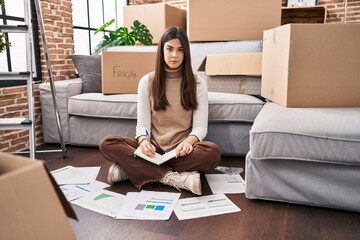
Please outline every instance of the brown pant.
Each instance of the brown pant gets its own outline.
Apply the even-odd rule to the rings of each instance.
[[[172,159],[168,161],[160,166],[151,163],[139,157],[134,157],[133,153],[138,146],[137,140],[133,138],[124,136],[106,136],[100,143],[99,147],[101,152],[106,159],[119,165],[126,173],[133,185],[139,190],[146,184],[159,181],[169,170],[180,172],[189,171],[203,171],[215,168],[220,160],[221,156],[219,147],[214,143],[206,141],[202,141],[195,144],[191,153],[182,157]],[[157,151],[161,152],[158,148]]]

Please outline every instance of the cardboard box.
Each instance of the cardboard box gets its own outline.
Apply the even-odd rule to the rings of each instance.
[[[134,21],[137,20],[145,25],[150,31],[153,37],[153,43],[156,44],[158,43],[165,29],[170,26],[178,26],[182,28],[186,31],[186,11],[182,9],[163,3],[157,3],[153,4],[133,5],[128,6],[124,6],[123,10],[124,14],[124,26],[130,28],[128,27],[132,26]]]
[[[207,75],[207,79],[208,91],[215,92],[240,93],[243,94],[260,95],[261,85],[261,75],[262,53],[243,53],[239,54],[221,54],[207,55],[197,71],[205,71],[205,75]]]
[[[102,52],[102,93],[105,94],[134,93],[137,93],[138,83],[142,77],[150,72],[154,71],[155,67],[155,61],[156,55],[155,48],[146,48],[144,47],[142,52],[136,51],[130,51],[126,48],[122,51],[120,47],[117,51],[110,50],[112,51]]]
[[[67,216],[77,219],[75,213],[42,161],[38,160],[31,160],[27,158],[3,153],[0,153],[0,213],[0,239],[25,239],[29,240],[50,239],[76,239],[68,220]]]
[[[359,92],[360,86],[360,24],[289,24],[280,27],[265,31],[264,36],[261,95],[266,98],[283,106],[290,107],[360,107],[360,96]]]
[[[269,29],[280,26],[281,22],[281,16],[282,0],[228,0],[188,0],[187,17],[187,33],[191,42],[212,41],[248,40],[258,40],[262,39],[263,31]]]

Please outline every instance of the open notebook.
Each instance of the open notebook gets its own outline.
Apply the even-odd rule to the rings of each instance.
[[[140,146],[135,150],[134,155],[135,155],[144,159],[154,164],[159,165],[160,165],[165,162],[175,157],[176,153],[175,149],[172,150],[162,155],[158,153],[156,153],[155,157],[150,157],[142,153]]]

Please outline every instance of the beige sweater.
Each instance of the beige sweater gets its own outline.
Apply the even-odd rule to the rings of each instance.
[[[153,106],[152,99],[149,98],[149,85],[152,81],[149,74],[145,76],[140,80],[138,90],[137,122],[136,137],[138,137],[145,134],[146,129],[150,132],[153,143],[165,151],[169,151],[175,147],[189,135],[195,135],[200,141],[205,137],[207,132],[208,110],[208,99],[206,82],[201,78],[197,76],[197,92],[198,108],[194,111],[187,111],[182,107],[181,102],[180,88],[181,86],[181,70],[172,70],[166,69],[166,95],[170,106],[164,111],[154,111]]]

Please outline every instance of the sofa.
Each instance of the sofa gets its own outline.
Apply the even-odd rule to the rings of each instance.
[[[63,132],[63,137],[66,144],[88,146],[97,146],[102,138],[109,135],[135,136],[136,118],[136,94],[125,94],[103,95],[98,88],[101,81],[101,56],[78,56],[74,61],[80,78],[55,82],[57,100]],[[245,156],[249,150],[249,131],[255,118],[263,106],[264,102],[260,97],[250,95],[233,93],[209,91],[209,119],[208,132],[206,139],[219,145],[223,155]],[[207,54],[262,52],[262,41],[231,41],[229,42],[191,43],[192,65],[194,71],[206,79],[205,73],[196,71]],[[42,126],[44,141],[48,143],[59,143],[59,138],[54,111],[51,92],[49,83],[41,83],[39,87],[42,118]]]
[[[286,202],[356,211],[360,211],[360,107],[342,108],[294,108],[284,107],[269,101],[264,106],[256,118],[250,130],[250,150],[246,157],[246,197],[250,199],[260,199]]]

